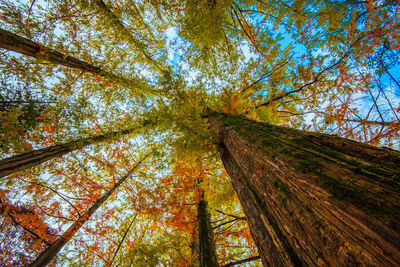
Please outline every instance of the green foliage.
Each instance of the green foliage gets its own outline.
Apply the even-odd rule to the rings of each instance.
[[[179,31],[182,37],[188,40],[193,44],[205,48],[209,48],[221,42],[225,36],[224,28],[224,24],[226,20],[226,11],[231,5],[232,0],[203,0],[199,1],[193,0],[186,0],[184,7],[184,16],[178,20],[178,25],[180,25]]]
[[[16,152],[20,153],[30,149],[30,144],[26,143],[26,137],[29,133],[34,131],[39,127],[41,123],[46,121],[45,112],[54,101],[52,98],[35,94],[35,90],[31,89],[29,85],[24,85],[20,83],[12,76],[1,74],[0,95],[0,111],[1,135],[5,137],[0,141],[0,149],[3,153]]]
[[[123,129],[135,129],[134,133],[91,145],[30,170],[7,177],[0,186],[14,202],[26,202],[34,206],[38,215],[60,230],[93,202],[93,198],[112,185],[141,151],[157,147],[160,153],[154,153],[149,163],[142,167],[83,229],[60,255],[59,263],[82,265],[108,264],[134,212],[139,214],[115,262],[120,265],[152,266],[156,265],[185,266],[196,264],[196,253],[192,252],[195,242],[195,208],[199,198],[199,189],[204,190],[214,227],[233,218],[227,214],[243,217],[236,195],[219,159],[217,140],[205,117],[211,110],[244,116],[258,121],[333,134],[379,145],[395,146],[399,139],[399,109],[394,89],[398,84],[397,66],[399,41],[398,1],[297,1],[165,0],[132,1],[80,0],[46,1],[3,1],[0,5],[0,27],[43,46],[100,68],[101,72],[95,74],[54,64],[42,58],[31,58],[2,50],[0,54],[2,77],[0,100],[1,157]],[[398,172],[364,164],[375,157],[353,160],[315,146],[312,139],[297,132],[286,133],[290,138],[270,134],[263,124],[255,124],[239,117],[225,121],[251,142],[272,148],[268,153],[295,161],[294,169],[313,176],[328,188],[337,199],[351,201],[371,212],[377,207],[370,196],[346,182],[333,180],[323,170],[322,159],[328,159],[391,186],[398,187]],[[256,250],[245,221],[238,220],[214,229],[220,265],[255,254]],[[292,194],[287,184],[276,180],[275,186],[284,202],[289,202]],[[305,150],[301,158],[291,147],[300,144]],[[170,39],[165,33],[176,31],[177,36]],[[304,207],[303,213],[312,212],[311,205]],[[395,205],[393,216],[398,216],[398,209]],[[356,149],[350,146],[346,152]]]

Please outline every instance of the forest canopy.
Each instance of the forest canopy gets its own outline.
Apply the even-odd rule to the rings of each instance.
[[[400,108],[400,33],[399,2],[395,0],[380,1],[326,0],[303,1],[267,0],[142,0],[90,0],[14,1],[0,0],[0,143],[1,159],[51,147],[60,151],[49,159],[26,169],[7,173],[0,181],[0,260],[7,266],[21,266],[30,263],[72,225],[81,220],[86,220],[50,264],[137,266],[193,266],[198,264],[198,205],[201,200],[207,200],[218,262],[221,266],[243,259],[255,257],[248,266],[262,266],[238,199],[219,156],[217,136],[208,123],[207,115],[210,111],[243,116],[256,121],[308,131],[338,136],[380,147],[399,150]],[[109,191],[109,196],[90,218],[85,217],[89,209]]]

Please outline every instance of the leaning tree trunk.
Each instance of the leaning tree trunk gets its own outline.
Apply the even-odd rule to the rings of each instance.
[[[338,137],[302,131],[261,123],[238,116],[215,113],[208,114],[209,123],[219,136],[221,158],[230,177],[248,221],[252,236],[257,246],[264,265],[272,266],[400,266],[400,153],[394,150],[378,148]]]
[[[89,72],[103,77],[124,86],[137,88],[140,92],[152,93],[154,90],[149,87],[146,83],[138,79],[128,79],[106,71],[97,66],[90,65],[91,64],[43,46],[43,45],[2,29],[0,29],[0,47],[9,50],[39,59],[43,59],[49,62],[81,70],[85,72]]]
[[[199,267],[218,267],[218,260],[216,254],[215,241],[214,243],[213,231],[210,219],[210,215],[207,209],[207,202],[202,198],[198,204],[198,220],[199,250]]]
[[[93,213],[108,199],[111,195],[140,165],[149,155],[148,154],[138,162],[126,175],[119,179],[117,183],[110,189],[101,196],[78,220],[74,223],[54,242],[37,257],[34,262],[33,262],[28,266],[32,267],[42,267],[47,265],[56,255],[63,247],[74,235],[90,218]]]
[[[1,160],[0,161],[0,178],[16,172],[24,170],[38,165],[44,162],[54,158],[59,157],[70,152],[84,147],[91,144],[103,141],[131,133],[136,129],[129,129],[117,132],[113,132],[105,134],[78,140],[73,141],[63,144],[56,145],[41,149],[36,150]]]

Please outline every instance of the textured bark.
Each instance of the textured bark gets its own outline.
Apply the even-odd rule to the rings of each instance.
[[[213,232],[210,219],[210,216],[207,210],[207,201],[201,200],[198,205],[198,224],[199,246],[199,267],[218,267],[218,262],[216,254],[216,250],[214,241]]]
[[[100,207],[119,186],[132,174],[149,155],[148,153],[146,156],[137,163],[135,165],[129,172],[129,173],[124,176],[110,189],[104,194],[74,223],[53,243],[36,258],[37,259],[28,266],[32,267],[39,267],[46,266],[56,255],[63,247],[74,235],[90,218],[93,213]]]
[[[38,165],[44,162],[54,158],[59,157],[70,152],[75,150],[80,149],[88,145],[121,136],[127,134],[132,133],[135,129],[131,129],[127,130],[123,130],[118,132],[113,132],[84,139],[70,142],[63,144],[56,145],[49,147],[29,152],[19,155],[4,159],[0,161],[0,178],[16,172],[30,168]]]
[[[248,221],[252,236],[258,248],[260,256],[265,266],[400,266],[400,260],[400,152],[378,148],[338,137],[301,131],[257,122],[242,117],[216,113],[212,113],[208,116],[210,124],[219,136],[221,158],[230,177]]]
[[[0,48],[2,48],[19,53],[36,58],[45,60],[55,64],[59,64],[68,67],[79,69],[85,72],[89,72],[103,77],[124,86],[131,87],[136,87],[140,91],[151,93],[153,90],[149,86],[138,79],[127,79],[124,77],[119,76],[101,69],[101,68],[62,53],[55,51],[40,44],[2,29],[0,29]]]

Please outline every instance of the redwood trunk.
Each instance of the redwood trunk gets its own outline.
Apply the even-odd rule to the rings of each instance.
[[[0,47],[9,50],[29,56],[37,58],[43,58],[53,63],[58,64],[69,67],[76,68],[88,72],[100,75],[102,72],[101,68],[92,65],[88,63],[75,58],[71,57],[59,52],[47,48],[40,44],[35,42],[2,29],[0,29]]]
[[[214,243],[213,231],[210,219],[210,215],[207,209],[207,202],[202,199],[198,205],[198,224],[199,246],[199,267],[218,267],[218,260],[216,254],[215,241]]]
[[[257,122],[240,116],[212,113],[208,116],[210,124],[219,136],[221,158],[230,177],[248,221],[252,236],[258,248],[264,266],[400,266],[400,152],[378,148],[338,137],[301,131]]]
[[[109,190],[94,203],[78,220],[74,223],[53,243],[36,258],[37,259],[28,266],[32,267],[42,267],[47,265],[56,255],[63,247],[85,223],[89,220],[91,216],[109,197],[140,165],[148,156],[148,154],[133,167],[129,173],[124,176]]]
[[[61,156],[77,149],[80,149],[88,145],[99,142],[119,136],[131,133],[133,129],[123,130],[119,132],[114,132],[106,134],[84,139],[82,140],[78,140],[41,149],[29,152],[19,155],[4,159],[0,161],[0,178],[16,172],[30,168],[38,165],[44,162],[57,157]]]
[[[128,87],[136,87],[137,89],[151,93],[153,91],[148,85],[137,79],[128,79],[103,70],[101,68],[62,53],[55,51],[40,44],[2,29],[0,29],[0,47],[9,50],[39,59],[43,59],[52,63],[62,65],[68,67],[79,69],[85,72],[89,72],[103,77],[112,81]]]

